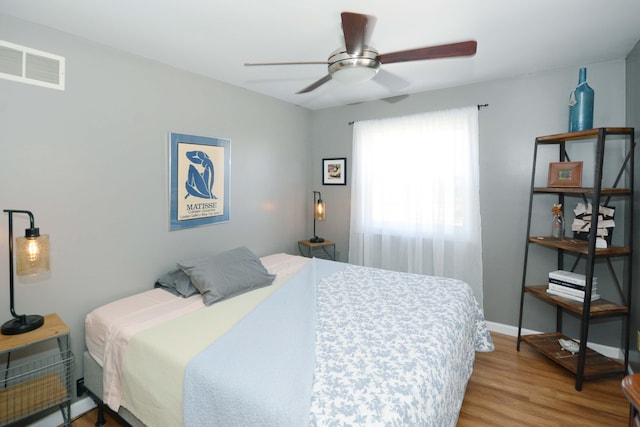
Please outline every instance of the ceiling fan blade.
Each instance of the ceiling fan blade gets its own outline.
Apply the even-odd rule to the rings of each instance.
[[[260,62],[244,63],[244,66],[261,66],[282,65],[313,65],[318,64],[322,65],[326,65],[329,63],[326,61],[298,61],[294,62]]]
[[[398,92],[403,90],[410,86],[410,83],[406,80],[399,76],[383,69],[380,69],[376,75],[372,80],[393,92]]]
[[[396,52],[378,55],[377,58],[379,62],[383,64],[401,62],[421,60],[475,55],[477,47],[477,41],[466,41],[457,43],[428,47],[420,48]]]
[[[301,90],[295,93],[298,94],[309,93],[332,79],[331,75],[328,74],[321,79],[308,86]]]
[[[392,96],[390,97],[382,98],[381,101],[392,104],[394,104],[408,98],[411,95],[407,94],[403,94],[403,95]]]
[[[344,36],[346,51],[351,54],[360,55],[365,47],[368,46],[376,22],[376,18],[372,16],[348,12],[343,12],[341,15],[343,32]]]

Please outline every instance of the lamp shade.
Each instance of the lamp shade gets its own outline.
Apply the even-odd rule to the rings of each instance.
[[[40,235],[36,237],[20,237],[16,238],[16,274],[19,276],[25,276],[38,274],[49,271],[50,267],[49,258],[49,235]]]
[[[315,204],[314,217],[317,220],[324,220],[325,218],[325,204],[323,200],[319,199]]]

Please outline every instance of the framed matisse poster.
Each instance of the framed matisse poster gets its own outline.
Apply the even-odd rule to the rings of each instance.
[[[229,185],[230,163],[230,139],[219,138],[170,133],[169,161],[170,175],[170,231],[229,221]]]
[[[323,170],[322,174],[323,178],[323,185],[346,185],[346,158],[324,158],[323,161]]]

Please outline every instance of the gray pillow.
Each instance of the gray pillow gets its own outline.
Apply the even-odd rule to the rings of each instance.
[[[235,249],[212,256],[178,263],[179,267],[190,277],[191,281],[203,296],[204,304],[208,306],[218,301],[236,296],[251,290],[271,285],[276,276],[269,273],[255,254],[245,247],[240,247]]]
[[[161,288],[177,296],[185,297],[185,298],[193,295],[199,292],[197,288],[192,283],[188,275],[179,269],[169,272],[164,275],[157,280],[153,288]]]

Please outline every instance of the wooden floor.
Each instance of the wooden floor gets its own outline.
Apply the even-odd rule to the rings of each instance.
[[[523,343],[519,352],[516,351],[516,338],[508,336],[492,333],[496,350],[491,353],[477,353],[473,374],[468,385],[459,420],[458,426],[584,426],[612,427],[619,426],[628,426],[629,405],[621,389],[621,376],[588,381],[584,381],[582,391],[575,391],[575,379],[573,375],[527,345]]]
[[[556,426],[607,427],[628,426],[628,403],[621,390],[621,376],[585,382],[582,391],[575,391],[575,377],[523,343],[520,352],[516,352],[516,338],[492,333],[496,349],[493,353],[477,353],[474,371],[468,386],[458,423],[459,427],[472,426]],[[73,427],[89,427],[94,425],[97,411],[93,410],[72,422]],[[113,427],[124,426],[110,417],[106,425]]]

